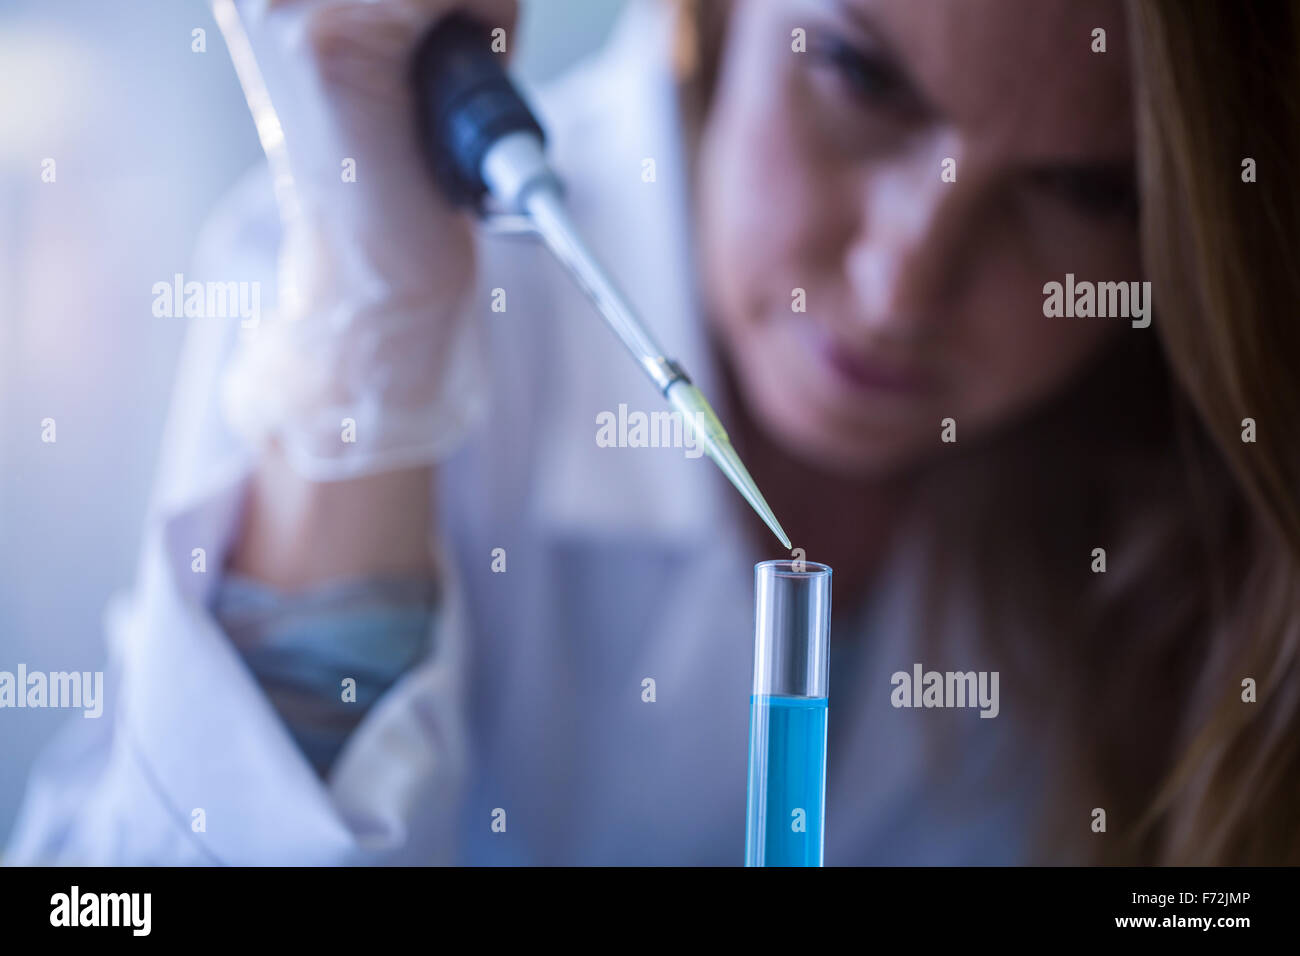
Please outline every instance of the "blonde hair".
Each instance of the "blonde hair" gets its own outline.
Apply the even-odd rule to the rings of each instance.
[[[1300,300],[1300,192],[1288,177],[1300,149],[1300,7],[1172,0],[1128,0],[1138,141],[1143,260],[1160,304],[1154,337],[1128,337],[1062,394],[930,478],[923,496],[936,543],[928,586],[937,605],[946,569],[961,564],[976,584],[980,641],[1021,687],[1040,689],[1024,702],[1053,768],[1037,849],[1042,861],[1228,864],[1300,862],[1300,395],[1300,328],[1293,314]],[[681,28],[676,56],[688,122],[704,121],[720,64],[731,0],[676,0]],[[1103,541],[1111,561],[1106,574],[1091,574],[1086,556]],[[1093,807],[1107,809],[1108,837],[1101,838],[1088,827]],[[1242,181],[1243,159],[1255,160],[1258,182]],[[1255,419],[1257,440],[1242,441],[1245,418]],[[1256,683],[1258,702],[1242,700],[1247,678]],[[931,642],[946,639],[923,624]]]
[[[1236,532],[1245,540],[1236,567],[1216,566],[1211,584],[1221,592],[1213,616],[1203,624],[1212,633],[1188,744],[1148,813],[1148,821],[1165,820],[1165,854],[1178,862],[1246,863],[1300,861],[1300,611],[1300,392],[1295,381],[1300,338],[1293,311],[1300,300],[1300,192],[1285,173],[1300,152],[1300,10],[1292,4],[1261,5],[1133,0],[1130,16],[1136,41],[1142,190],[1146,201],[1142,234],[1150,275],[1170,304],[1161,332],[1171,368],[1230,477],[1215,491],[1241,499],[1242,527],[1215,529],[1220,537]],[[1242,703],[1242,681],[1257,681],[1258,704]],[[1243,183],[1244,159],[1254,159],[1259,181]],[[1256,442],[1241,440],[1246,417],[1256,422]]]

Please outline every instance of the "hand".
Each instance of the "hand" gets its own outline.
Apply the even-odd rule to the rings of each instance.
[[[473,284],[474,262],[470,220],[440,197],[420,154],[409,74],[411,53],[429,26],[454,9],[463,9],[488,25],[513,29],[517,4],[507,0],[245,0],[238,5],[240,23],[280,125],[258,122],[273,170],[284,229],[276,319],[247,331],[224,381],[225,408],[233,426],[254,441],[278,439],[295,469],[311,478],[340,478],[432,461],[480,414],[482,362],[474,360],[474,329],[466,328],[465,302]],[[345,440],[344,419],[355,421],[354,441]],[[239,39],[226,29],[233,54],[238,55]],[[247,68],[240,75],[249,94]]]

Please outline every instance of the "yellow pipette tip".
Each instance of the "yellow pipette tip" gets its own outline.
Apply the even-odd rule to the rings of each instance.
[[[697,387],[687,381],[677,381],[668,390],[668,399],[682,413],[699,440],[703,442],[709,456],[722,471],[787,550],[791,550],[791,543],[757,486],[732,446],[726,432],[716,414]]]
[[[715,442],[706,440],[710,456],[787,550],[791,550],[791,542],[734,449],[729,442]]]

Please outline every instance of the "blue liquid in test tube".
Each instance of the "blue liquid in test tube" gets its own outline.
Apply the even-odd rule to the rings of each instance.
[[[756,806],[751,802],[749,812],[754,827],[749,838],[755,844],[762,842],[761,864],[752,860],[749,865],[784,866],[818,866],[822,863],[827,712],[827,698],[803,698],[755,695],[751,699],[750,792],[752,801],[757,796],[766,803]],[[746,855],[755,855],[758,849],[756,844]]]
[[[746,866],[821,866],[823,862],[828,701],[828,663],[831,568],[811,562],[770,561],[755,567],[756,601],[755,664],[751,714],[746,849]]]

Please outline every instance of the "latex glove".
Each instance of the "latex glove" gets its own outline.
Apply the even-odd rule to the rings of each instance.
[[[419,153],[408,76],[413,49],[430,25],[453,9],[463,8],[490,27],[503,26],[511,43],[517,4],[510,0],[212,0],[273,169],[283,228],[276,314],[240,332],[241,339],[222,380],[222,406],[231,427],[254,443],[279,442],[294,470],[312,480],[337,479],[437,461],[482,417],[486,404],[482,327],[466,314],[475,272],[471,221],[439,196]],[[355,182],[344,181],[345,161],[354,161]],[[265,109],[263,88],[274,111]]]

